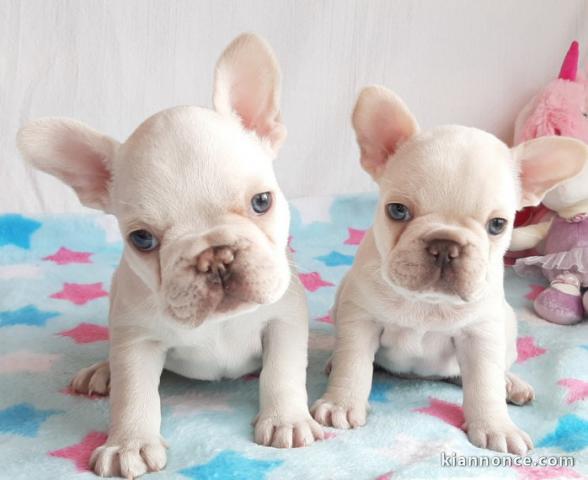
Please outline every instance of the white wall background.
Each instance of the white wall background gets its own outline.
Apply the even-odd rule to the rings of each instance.
[[[539,87],[556,75],[568,45],[574,39],[580,40],[584,65],[588,65],[588,0],[326,0],[197,0],[0,0],[0,211],[74,211],[81,208],[73,193],[51,178],[28,171],[17,155],[13,139],[19,126],[32,117],[54,115],[75,117],[121,140],[127,137],[144,118],[163,108],[179,104],[210,105],[213,65],[224,46],[241,31],[255,31],[266,37],[275,49],[284,73],[283,112],[290,136],[275,166],[283,188],[289,197],[372,190],[373,185],[360,168],[349,117],[358,89],[369,83],[382,83],[396,90],[408,103],[424,128],[443,123],[460,123],[485,128],[509,142],[516,113]]]

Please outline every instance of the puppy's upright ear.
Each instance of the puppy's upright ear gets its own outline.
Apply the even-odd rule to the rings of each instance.
[[[109,211],[109,190],[112,161],[119,146],[118,142],[74,120],[62,118],[44,118],[30,122],[19,130],[17,137],[17,145],[24,159],[37,168],[58,178],[75,190],[81,202],[88,207]]]
[[[584,168],[588,168],[588,146],[581,141],[571,138],[552,136],[547,136],[525,142],[513,148],[512,153],[515,160],[519,166],[522,192],[519,208],[538,205],[546,194],[557,186],[581,173]]]
[[[242,34],[235,39],[225,50],[218,61],[215,72],[213,102],[215,108],[220,114],[237,116],[244,128],[253,131],[276,153],[286,137],[286,129],[280,119],[280,105],[281,73],[273,51],[266,41],[254,34]]]
[[[362,90],[356,103],[352,116],[352,122],[361,152],[361,165],[375,180],[379,178],[389,157],[395,153],[401,144],[418,132],[419,128],[415,119],[401,99],[385,87],[379,86],[369,86]]]

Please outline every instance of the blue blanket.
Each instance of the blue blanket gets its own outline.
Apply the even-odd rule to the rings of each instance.
[[[508,465],[512,457],[474,448],[462,430],[461,389],[447,383],[397,379],[383,372],[376,372],[370,399],[372,408],[366,427],[348,432],[328,429],[327,439],[308,448],[286,451],[254,445],[250,422],[258,410],[258,382],[255,375],[232,381],[212,383],[193,381],[165,372],[162,381],[162,432],[170,445],[167,469],[152,478],[201,479],[377,479],[471,477],[520,479],[585,478],[588,472],[588,322],[572,327],[553,326],[533,315],[530,302],[545,285],[542,280],[528,281],[508,272],[506,280],[507,295],[519,318],[518,360],[513,370],[534,385],[537,399],[529,407],[508,406],[512,419],[532,436],[536,445],[528,466]],[[110,276],[120,257],[121,243],[113,218],[97,215],[27,217],[18,215],[0,215],[0,478],[34,479],[94,478],[86,468],[91,450],[105,441],[109,418],[108,399],[72,395],[67,386],[77,369],[106,358],[108,346],[107,311]],[[322,370],[333,344],[333,328],[329,314],[336,286],[352,262],[357,246],[373,218],[375,196],[365,196],[304,199],[292,203],[292,250],[308,295],[312,319],[308,377],[309,399],[311,403],[323,393],[327,379]],[[490,466],[447,466],[447,462],[461,463],[474,461],[489,462]],[[471,456],[487,456],[486,460],[472,460]],[[538,462],[558,463],[539,467]]]

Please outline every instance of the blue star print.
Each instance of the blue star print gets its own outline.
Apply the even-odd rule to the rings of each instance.
[[[19,325],[39,326],[44,326],[48,319],[58,316],[58,312],[38,310],[34,305],[29,305],[13,311],[4,311],[0,312],[0,327]]]
[[[274,460],[270,461],[251,459],[244,456],[237,452],[230,450],[225,450],[206,463],[180,470],[180,473],[189,478],[196,480],[263,480],[268,472],[280,466],[283,462],[282,460]]]
[[[321,261],[326,265],[330,267],[335,266],[352,265],[354,257],[349,255],[345,255],[340,253],[336,251],[332,251],[327,255],[316,257],[316,258]]]
[[[369,398],[369,402],[382,403],[389,401],[388,396],[389,391],[393,388],[392,384],[384,382],[373,382],[372,387]]]
[[[26,249],[30,249],[30,240],[31,236],[36,230],[40,228],[41,223],[24,217],[20,215],[12,214],[0,216],[0,247],[6,245],[14,245]]]
[[[41,425],[48,417],[61,412],[54,410],[39,410],[27,403],[21,403],[12,406],[0,411],[0,433],[21,435],[28,437],[35,437]]]
[[[567,452],[579,451],[588,446],[588,421],[574,414],[569,414],[559,418],[557,426],[554,432],[546,436],[538,443],[537,447],[558,447]]]

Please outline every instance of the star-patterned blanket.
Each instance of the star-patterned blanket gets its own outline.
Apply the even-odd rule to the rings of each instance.
[[[441,455],[494,455],[471,446],[462,430],[461,389],[448,383],[400,379],[376,371],[370,401],[372,408],[366,427],[351,431],[328,430],[327,438],[308,448],[285,451],[254,445],[251,424],[258,405],[258,379],[253,375],[232,381],[212,383],[193,381],[165,372],[162,379],[162,432],[170,445],[167,468],[152,478],[269,480],[274,479],[398,479],[402,478],[495,477],[523,480],[588,477],[588,322],[572,327],[560,327],[543,322],[531,312],[531,301],[545,285],[540,279],[530,283],[508,271],[506,281],[507,297],[517,311],[519,320],[518,359],[513,370],[534,385],[537,399],[529,407],[508,406],[513,421],[529,432],[537,445],[532,457],[572,455],[575,465],[479,468],[442,466]],[[0,215],[0,478],[46,479],[93,478],[87,467],[90,452],[105,441],[110,409],[106,398],[75,396],[67,387],[76,370],[107,357],[108,344],[107,311],[110,276],[119,259],[122,244],[113,218],[104,215],[48,216]],[[358,244],[373,218],[376,198],[372,195],[301,199],[292,203],[291,248],[307,293],[312,317],[308,377],[309,399],[311,403],[323,393],[327,379],[322,371],[333,344],[333,327],[329,313],[336,286],[351,264]]]

